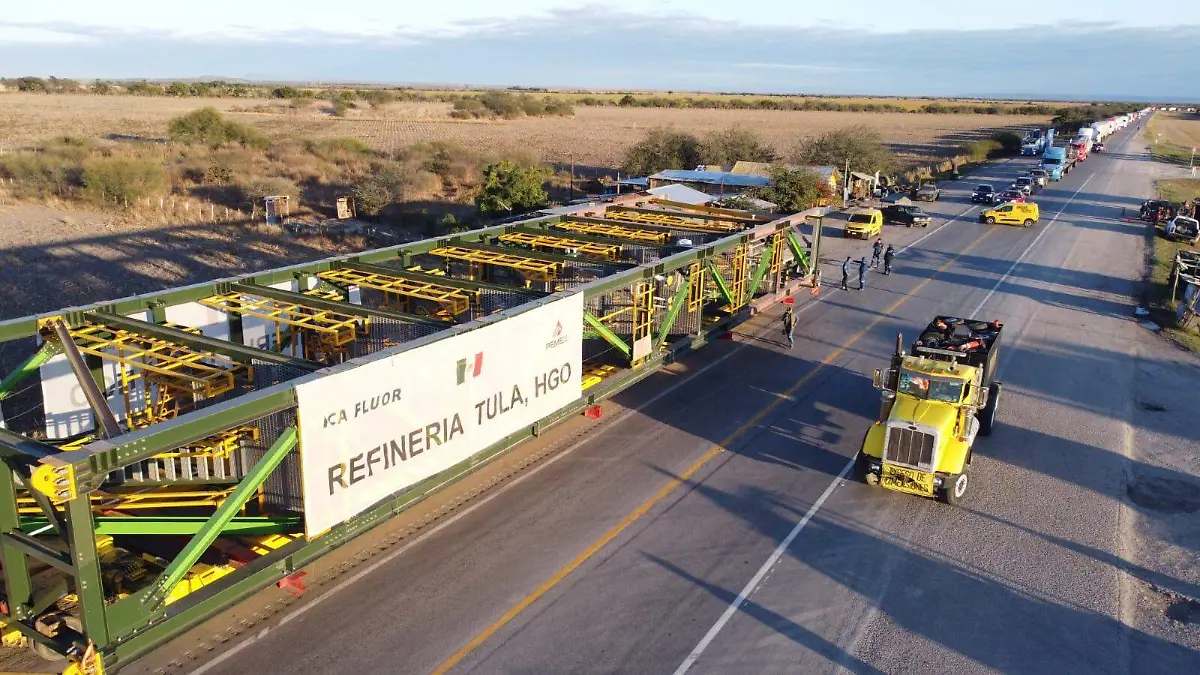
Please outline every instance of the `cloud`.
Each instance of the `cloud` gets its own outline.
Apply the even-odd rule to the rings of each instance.
[[[234,78],[257,72],[278,80],[513,85],[621,89],[680,89],[752,92],[957,96],[1019,96],[1025,98],[1186,98],[1198,96],[1193,84],[1200,80],[1200,27],[1132,28],[1100,23],[998,30],[918,31],[872,34],[820,26],[801,28],[753,26],[678,16],[654,16],[587,7],[530,18],[460,22],[431,33],[384,25],[368,36],[297,29],[268,32],[249,25],[221,36],[100,29],[64,23],[14,26],[78,38],[63,44],[0,41],[0,60],[6,75],[47,74],[76,77],[190,77],[215,73]],[[0,29],[15,27],[0,20]]]

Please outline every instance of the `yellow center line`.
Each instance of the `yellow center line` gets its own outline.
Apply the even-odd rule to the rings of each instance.
[[[519,615],[621,534],[631,525],[661,502],[765,417],[855,344],[912,297],[916,297],[922,289],[953,264],[972,250],[996,229],[990,227],[985,233],[960,252],[949,259],[929,277],[925,279],[842,345],[825,357],[818,365],[731,433],[719,444],[710,449],[677,477],[670,481],[626,516],[612,528],[531,592],[499,618],[435,669],[432,675],[444,675]]]

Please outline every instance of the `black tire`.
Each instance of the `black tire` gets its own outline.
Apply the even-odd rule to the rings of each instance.
[[[980,411],[978,416],[980,424],[979,434],[983,436],[990,436],[994,429],[996,416],[1002,392],[1002,385],[998,382],[993,382],[989,387],[988,404]]]
[[[962,473],[951,476],[949,481],[941,491],[939,496],[942,501],[950,505],[957,506],[963,503],[968,497],[970,493],[969,468],[969,464],[963,467]]]
[[[996,223],[996,219],[994,217],[988,216],[985,221],[986,223],[991,225]]]
[[[1031,219],[1026,219],[1024,222],[1024,227],[1031,227],[1034,225],[1034,221]]]

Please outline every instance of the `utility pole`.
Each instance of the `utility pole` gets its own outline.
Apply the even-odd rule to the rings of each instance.
[[[848,202],[850,186],[851,185],[850,178],[850,161],[848,157],[845,164],[845,169],[843,189],[843,208],[845,208]]]
[[[573,153],[570,153],[570,177],[569,194],[568,205],[573,201],[573,193],[575,177],[575,165]]]

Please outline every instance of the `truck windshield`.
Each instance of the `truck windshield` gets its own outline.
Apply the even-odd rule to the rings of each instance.
[[[1044,165],[1058,165],[1060,162],[1060,160],[1056,158],[1043,158],[1042,163]]]
[[[961,399],[963,385],[961,381],[937,378],[926,375],[904,371],[900,375],[898,389],[900,393],[918,398],[949,403],[958,403]]]

